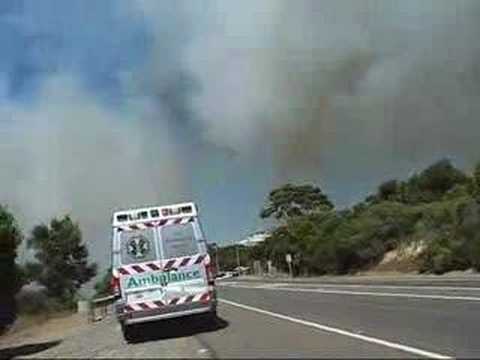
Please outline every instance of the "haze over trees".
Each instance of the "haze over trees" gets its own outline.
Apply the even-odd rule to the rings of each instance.
[[[295,274],[348,274],[371,269],[380,263],[387,252],[402,249],[414,244],[420,250],[411,260],[416,271],[439,274],[454,270],[480,269],[480,163],[471,174],[466,174],[454,166],[450,160],[443,159],[404,180],[393,179],[380,184],[377,191],[359,203],[347,209],[336,209],[320,188],[312,185],[297,185],[288,184],[270,192],[261,214],[262,218],[272,217],[280,221],[265,242],[253,248],[244,248],[240,251],[243,263],[251,266],[254,260],[270,261],[281,270],[288,271],[284,256],[288,253],[293,254]],[[220,257],[229,268],[235,263],[232,248],[223,248]]]

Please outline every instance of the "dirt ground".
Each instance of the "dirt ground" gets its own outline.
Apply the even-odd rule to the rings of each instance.
[[[14,326],[7,333],[0,337],[0,358],[4,358],[9,356],[2,356],[2,350],[13,347],[58,341],[83,329],[89,325],[85,316],[83,315],[67,313],[60,313],[47,317],[39,315],[33,316],[20,316]]]

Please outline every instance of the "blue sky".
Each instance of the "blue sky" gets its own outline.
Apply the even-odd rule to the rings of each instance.
[[[30,0],[2,0],[0,42],[2,46],[2,56],[0,60],[0,70],[5,76],[8,90],[6,95],[13,99],[34,96],[38,86],[44,78],[56,72],[68,71],[77,73],[91,90],[112,99],[118,96],[118,81],[115,76],[118,72],[140,65],[145,59],[151,42],[145,24],[130,17],[115,12],[117,1],[109,0],[98,2],[75,0],[70,1],[48,0],[39,2]]]

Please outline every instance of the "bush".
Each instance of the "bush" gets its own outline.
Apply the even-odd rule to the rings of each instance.
[[[480,272],[480,236],[477,236],[474,240],[473,239],[469,245],[470,249],[471,247],[471,252],[469,253],[472,267],[478,272]]]
[[[463,240],[462,249],[462,256],[469,261],[470,266],[479,271],[480,269],[480,205],[476,200],[472,200],[469,202],[461,205],[461,206],[458,210],[459,217],[458,224],[457,237]]]
[[[466,175],[452,165],[450,161],[445,159],[434,164],[421,173],[418,180],[419,189],[423,191],[424,193],[436,196],[444,194],[453,188],[456,184],[465,184],[467,180]]]
[[[44,290],[22,290],[17,296],[16,298],[18,306],[18,313],[25,315],[47,315],[54,313],[73,309],[71,304],[65,304],[60,302],[59,300],[48,297]]]
[[[442,274],[451,270],[453,262],[453,250],[451,244],[447,238],[438,238],[431,242],[426,250],[423,255],[423,262],[419,272],[426,273]]]
[[[48,299],[45,293],[41,291],[34,291],[30,290],[28,291],[21,291],[17,296],[17,302],[20,313],[30,315],[34,314],[38,314],[49,311]]]
[[[379,199],[384,201],[387,200],[394,200],[395,196],[397,195],[399,186],[397,180],[390,180],[380,185],[378,192]]]

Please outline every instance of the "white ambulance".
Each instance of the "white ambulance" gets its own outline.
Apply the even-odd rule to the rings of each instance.
[[[203,314],[210,320],[216,319],[216,296],[213,264],[207,251],[207,244],[199,221],[197,207],[193,202],[172,205],[128,210],[115,212],[113,216],[112,259],[112,268],[113,274],[112,287],[118,298],[115,304],[115,312],[121,325],[125,340],[130,341],[134,337],[140,323],[190,315]]]

